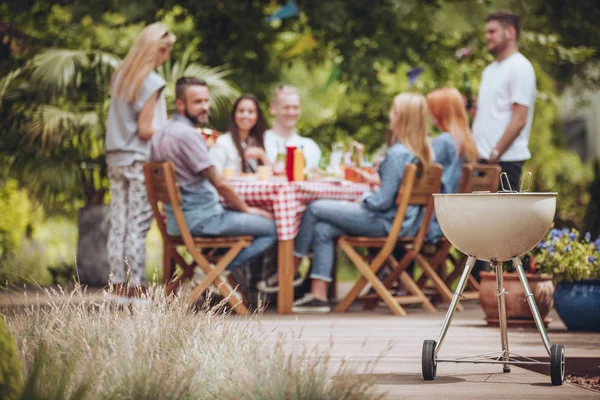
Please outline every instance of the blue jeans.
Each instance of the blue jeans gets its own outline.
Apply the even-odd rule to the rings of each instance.
[[[301,257],[306,256],[312,246],[313,252],[312,269],[311,278],[331,282],[336,242],[337,238],[344,235],[351,235],[373,237],[384,237],[388,234],[383,220],[374,213],[364,208],[361,204],[346,201],[324,200],[312,201],[305,213],[295,242],[294,254]]]
[[[204,220],[191,229],[192,236],[253,236],[253,240],[250,246],[242,250],[234,259],[227,269],[231,270],[242,265],[263,253],[275,243],[277,239],[276,227],[275,222],[266,218],[243,212],[226,210],[224,213],[218,215]]]

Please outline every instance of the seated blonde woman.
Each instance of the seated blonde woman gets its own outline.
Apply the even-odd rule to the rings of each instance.
[[[433,163],[433,153],[429,143],[427,124],[427,106],[425,98],[419,94],[406,93],[395,96],[389,115],[391,133],[388,137],[389,149],[379,168],[381,183],[380,189],[355,202],[328,200],[318,200],[311,203],[304,215],[295,243],[294,253],[296,265],[312,249],[313,253],[311,278],[312,282],[311,292],[294,302],[293,312],[329,312],[330,306],[327,297],[327,288],[332,279],[334,256],[337,238],[343,235],[355,235],[373,237],[387,236],[397,211],[396,199],[402,180],[405,166],[412,163],[419,164],[425,172]],[[411,236],[416,234],[423,216],[422,206],[408,206],[399,236]],[[278,280],[276,276],[267,278],[263,286],[274,286]]]
[[[270,165],[264,147],[264,134],[266,130],[266,122],[255,95],[245,94],[235,101],[230,118],[230,127],[228,132],[218,137],[215,145],[211,147],[209,153],[210,161],[221,175],[226,168],[233,170],[235,175],[256,172],[258,165]]]

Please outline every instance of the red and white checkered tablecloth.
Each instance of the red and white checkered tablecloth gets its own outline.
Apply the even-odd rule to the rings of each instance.
[[[236,192],[248,205],[262,208],[273,212],[275,219],[279,241],[294,239],[299,229],[303,213],[310,202],[314,200],[326,199],[354,201],[370,190],[369,185],[349,182],[345,181],[341,183],[308,181],[302,182],[289,182],[282,180],[261,181],[257,180],[244,180],[240,179],[229,182]]]

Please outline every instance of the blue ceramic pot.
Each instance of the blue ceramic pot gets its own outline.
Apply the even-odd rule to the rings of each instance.
[[[558,314],[570,331],[577,331],[600,332],[600,279],[595,280],[587,279],[576,282],[562,282],[556,285],[554,296],[554,305]]]

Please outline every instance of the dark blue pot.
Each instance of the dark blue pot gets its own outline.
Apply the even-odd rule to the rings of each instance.
[[[554,305],[557,312],[567,327],[571,331],[577,331],[600,332],[600,280],[587,279],[576,282],[562,282],[556,285],[554,296]]]

